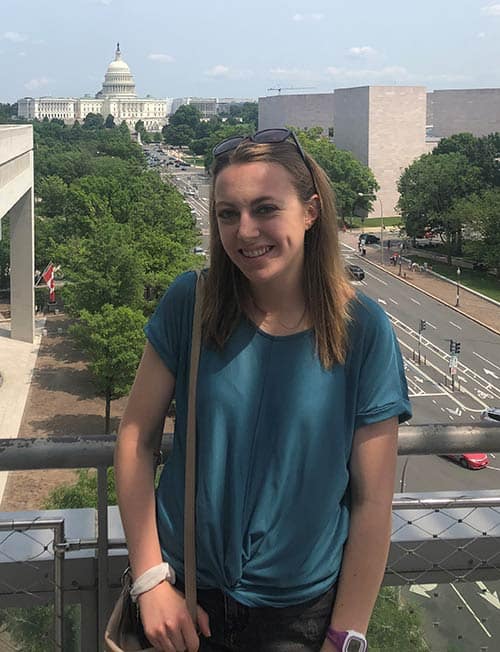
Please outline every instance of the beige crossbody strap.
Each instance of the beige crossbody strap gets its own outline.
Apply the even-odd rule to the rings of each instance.
[[[189,386],[186,443],[184,530],[184,575],[186,604],[194,623],[197,623],[196,557],[195,500],[196,452],[196,391],[201,341],[201,323],[203,296],[203,279],[200,272],[197,272],[197,279],[195,295],[195,303],[192,330],[191,352],[189,378]]]

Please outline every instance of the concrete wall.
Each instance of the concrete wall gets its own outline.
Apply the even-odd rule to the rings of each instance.
[[[428,124],[433,126],[430,132],[433,136],[444,137],[463,132],[469,132],[476,136],[481,136],[500,131],[500,89],[468,89],[463,90],[439,90],[428,93],[428,105],[427,116]]]
[[[330,129],[333,129],[334,123],[334,93],[314,94],[279,95],[258,98],[258,121],[259,129],[264,129],[278,127],[294,126],[300,128],[305,128],[317,126],[321,126],[326,136]]]
[[[334,142],[338,148],[349,151],[361,162],[365,165],[369,165],[369,87],[336,89],[335,94],[335,115]]]
[[[11,334],[12,338],[30,342],[34,341],[34,228],[33,165],[33,133],[32,126],[22,126],[0,125],[0,220],[8,214],[10,223],[11,308]]]
[[[425,140],[426,112],[426,91],[425,87],[399,86],[371,86],[369,90],[369,150],[368,163],[380,186],[377,198],[382,204],[384,215],[392,216],[397,214],[396,204],[399,198],[397,183],[404,170],[417,158],[428,151]],[[380,215],[380,202],[378,206],[374,206],[373,215]]]

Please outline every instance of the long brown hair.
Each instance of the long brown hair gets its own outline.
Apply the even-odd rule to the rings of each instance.
[[[247,280],[226,254],[220,239],[215,209],[215,184],[219,173],[229,165],[262,162],[279,164],[287,171],[299,198],[306,204],[316,192],[319,197],[320,210],[317,219],[305,234],[303,287],[307,311],[313,327],[317,354],[324,369],[330,369],[335,363],[343,363],[346,358],[350,300],[354,297],[354,292],[347,279],[339,246],[337,221],[333,191],[325,171],[305,152],[310,169],[306,166],[294,144],[290,142],[267,144],[256,144],[246,139],[233,150],[216,158],[213,165],[209,212],[210,228],[210,268],[206,279],[203,312],[204,336],[206,341],[222,349],[241,317],[249,291]]]

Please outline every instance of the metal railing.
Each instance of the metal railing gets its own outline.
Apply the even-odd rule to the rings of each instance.
[[[51,602],[54,606],[54,650],[64,650],[64,605],[74,603],[82,605],[82,652],[99,649],[110,607],[119,588],[119,578],[128,557],[117,507],[107,507],[107,468],[112,465],[115,436],[67,437],[41,439],[0,439],[0,471],[12,471],[69,468],[74,469],[97,468],[97,509],[38,512],[27,518],[25,513],[0,515],[0,608],[9,605],[20,606]],[[500,578],[500,498],[497,491],[468,492],[458,491],[445,494],[398,494],[393,501],[393,532],[390,552],[384,583],[389,586],[433,581],[444,582]],[[492,423],[479,426],[445,426],[439,425],[407,426],[400,428],[399,455],[449,454],[484,450],[500,453],[500,428]],[[171,451],[172,435],[165,435],[162,444],[164,457]]]

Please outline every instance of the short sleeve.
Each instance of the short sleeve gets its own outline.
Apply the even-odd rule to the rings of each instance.
[[[411,418],[412,414],[402,356],[393,328],[384,311],[375,303],[365,297],[362,302],[364,307],[359,311],[362,324],[360,336],[356,344],[359,348],[357,383],[357,399],[355,421],[356,428],[388,419],[397,415],[400,424]]]
[[[194,297],[196,281],[196,272],[188,272],[177,277],[164,294],[157,307],[144,329],[147,338],[164,363],[173,375],[177,376],[179,361],[186,342],[190,343],[191,337],[190,331],[192,322],[192,314],[194,307]]]

